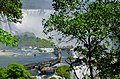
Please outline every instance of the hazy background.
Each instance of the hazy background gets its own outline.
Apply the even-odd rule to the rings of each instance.
[[[51,14],[55,11],[52,9],[52,0],[21,0],[23,3],[23,17],[21,25],[20,23],[18,23],[16,24],[17,28],[19,31],[20,32],[27,32],[25,31],[30,32],[36,33],[34,34],[38,37],[45,38],[46,36],[43,32],[42,34],[43,28],[42,23],[42,19],[46,18],[45,19],[49,18],[50,14]]]
[[[52,9],[52,0],[21,0],[23,3],[23,8],[26,9]]]
[[[44,38],[48,38],[48,36],[43,33],[43,29],[42,20],[45,19],[46,19],[50,17],[50,14],[54,13],[54,11],[52,7],[52,0],[21,0],[23,3],[23,8],[22,10],[23,14],[22,23],[18,23],[16,24],[8,22],[7,19],[4,18],[0,16],[0,19],[5,20],[3,21],[4,22],[0,21],[0,25],[2,25],[0,27],[9,32],[12,34],[20,34],[24,32],[29,32],[34,33],[37,37]],[[62,36],[58,35],[60,36],[57,35],[56,34],[56,32],[52,33],[53,34],[49,33],[49,35],[53,35],[52,34],[56,35],[56,36],[55,37],[53,41],[57,43],[55,44],[59,43],[55,40],[60,37]],[[73,45],[74,41],[72,42],[66,43],[62,43],[59,45],[64,45],[64,46],[69,44],[72,45]]]

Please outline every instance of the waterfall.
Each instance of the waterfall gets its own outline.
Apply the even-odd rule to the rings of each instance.
[[[20,23],[15,24],[17,25],[15,26],[22,32],[31,32],[35,34],[37,36],[43,38],[45,38],[45,34],[43,32],[43,28],[42,21],[44,17],[45,19],[49,18],[50,14],[51,14],[55,11],[54,10],[40,9],[23,9],[22,11],[23,13],[23,17],[21,25]]]
[[[16,28],[14,23],[9,21],[3,14],[0,14],[0,28],[1,28],[6,31],[13,35],[15,35],[19,32],[17,28]]]
[[[0,27],[6,31],[12,34],[17,34],[25,32],[31,32],[35,34],[37,36],[42,38],[46,38],[45,37],[44,33],[41,32],[43,32],[42,19],[44,18],[46,18],[44,19],[49,18],[50,14],[51,14],[55,11],[54,10],[40,9],[22,9],[23,14],[22,23],[18,23],[16,24],[8,21],[7,18],[2,15],[0,15],[0,21],[1,19],[0,23]]]

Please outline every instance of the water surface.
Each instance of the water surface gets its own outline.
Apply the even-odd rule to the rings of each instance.
[[[56,56],[52,54],[48,53],[39,53],[38,55],[37,53],[35,57],[34,55],[32,56],[33,55],[27,56],[15,56],[17,57],[13,56],[0,56],[0,67],[5,67],[9,65],[10,63],[14,62],[22,64],[26,64],[35,63],[46,61],[52,60],[52,59],[56,58]]]

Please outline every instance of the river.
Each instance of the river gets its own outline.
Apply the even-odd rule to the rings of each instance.
[[[13,56],[0,56],[0,67],[5,67],[9,65],[9,64],[14,62],[19,63],[25,65],[26,64],[35,63],[47,61],[58,58],[53,54],[51,53],[36,53],[36,56],[32,55],[27,55]],[[67,57],[67,53],[64,51],[62,51],[62,62],[66,62],[65,61]],[[6,53],[7,53],[7,52],[6,51]]]
[[[52,59],[56,58],[55,55],[48,53],[40,53],[36,54],[36,56],[32,55],[28,56],[0,56],[0,67],[5,67],[9,65],[10,63],[14,62],[22,64],[26,64],[35,63],[46,61],[48,61]]]

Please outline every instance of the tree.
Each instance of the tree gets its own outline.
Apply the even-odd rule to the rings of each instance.
[[[20,21],[22,18],[22,10],[21,12],[22,6],[22,2],[21,4],[20,0],[0,0],[0,16],[5,17],[7,18],[9,22],[15,22],[13,23],[20,22],[22,21]],[[9,44],[13,45],[13,46],[17,44],[18,39],[15,39],[17,38],[13,36],[7,32],[0,28],[0,42],[5,43],[8,45]],[[0,19],[0,21],[4,22],[5,21]]]
[[[114,67],[112,70],[110,66],[110,64],[115,59],[113,55],[113,49],[115,53],[115,49],[114,43],[115,42],[111,43],[113,38],[114,40],[116,36],[114,38],[113,36],[113,32],[117,32],[119,33],[119,31],[116,31],[120,23],[120,2],[115,0],[114,1],[110,0],[104,0],[106,1],[98,0],[94,1],[94,2],[87,0],[53,0],[53,7],[55,11],[53,15],[52,13],[50,17],[48,20],[43,20],[44,30],[44,31],[47,35],[48,32],[56,31],[62,34],[64,38],[65,37],[69,37],[69,36],[73,39],[77,39],[77,44],[78,46],[74,49],[76,52],[77,50],[79,55],[77,61],[72,62],[71,65],[72,66],[76,66],[75,62],[76,63],[80,63],[76,65],[84,65],[88,66],[90,73],[90,78],[93,79],[98,76],[98,77],[103,78],[111,77],[110,75],[112,75],[112,78],[116,75],[120,74],[118,73],[114,74],[114,75],[109,73],[114,71]],[[96,73],[94,72],[93,74],[93,70],[97,71]],[[103,71],[105,75],[106,74],[108,74],[103,76]],[[116,57],[118,55],[117,53]],[[109,63],[109,65],[107,65],[108,63]],[[107,69],[108,71],[108,72],[106,71]],[[109,69],[111,70],[110,72]],[[104,72],[103,70],[104,68]]]
[[[18,78],[23,79],[31,79],[31,77],[30,73],[26,70],[25,69],[23,65],[15,63],[13,63],[6,68],[7,69],[7,73],[8,77],[6,78],[15,79],[20,79]]]
[[[8,20],[16,23],[17,22],[21,22],[20,19],[22,19],[22,11],[21,10],[22,6],[22,2],[19,1],[21,0],[0,0],[0,13],[2,16],[6,16],[8,19]]]
[[[0,71],[0,79],[32,79],[32,78],[29,72],[26,70],[25,69],[23,65],[15,63],[10,64],[7,68],[1,68]]]

